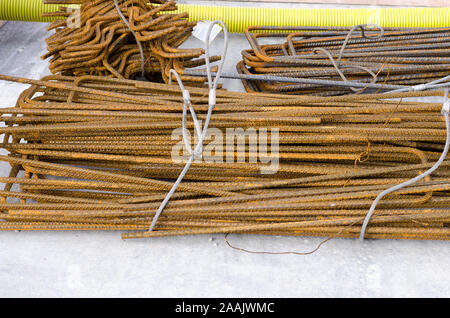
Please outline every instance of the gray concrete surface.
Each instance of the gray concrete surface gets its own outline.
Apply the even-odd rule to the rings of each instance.
[[[334,239],[327,243],[316,253],[308,256],[248,254],[231,249],[225,243],[222,235],[206,235],[194,237],[181,237],[126,241],[121,240],[119,233],[107,232],[0,232],[0,297],[183,297],[428,297],[450,297],[450,246],[448,242],[434,241],[411,241],[385,240],[360,242],[356,240]],[[48,74],[47,63],[39,58],[45,51],[45,24],[9,22],[0,31],[0,73],[35,78]],[[322,239],[315,238],[265,237],[261,236],[233,235],[229,239],[238,246],[256,250],[283,251],[289,250],[302,251],[312,250]],[[0,82],[0,107],[13,106],[24,85]],[[242,35],[232,35],[226,71],[233,71],[235,63],[240,59],[240,51],[248,46]],[[243,89],[239,81],[227,80],[224,87],[235,90]],[[3,163],[0,167],[0,175],[6,176],[10,168]],[[185,45],[198,47],[200,43],[195,39]],[[221,47],[218,40],[216,51]]]

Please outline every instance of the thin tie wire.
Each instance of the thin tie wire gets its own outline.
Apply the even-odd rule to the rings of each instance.
[[[120,17],[133,35],[135,39],[139,49],[141,58],[141,73],[142,77],[145,77],[145,61],[144,50],[142,44],[138,39],[136,34],[131,28],[128,21],[124,15],[123,14],[118,3],[118,0],[114,0],[115,6]]]
[[[411,185],[434,172],[442,163],[446,157],[449,149],[450,139],[450,124],[449,120],[450,104],[448,97],[448,88],[444,92],[444,99],[443,106],[441,112],[445,119],[447,135],[446,136],[446,141],[444,149],[439,159],[430,169],[418,176],[407,181],[397,185],[385,190],[378,195],[371,205],[370,209],[366,215],[361,228],[360,236],[360,240],[363,241],[364,239],[366,229],[371,218],[377,205],[382,198],[386,195],[403,188]]]
[[[336,70],[343,81],[348,83],[349,82],[340,68],[354,68],[363,70],[370,74],[373,78],[370,82],[369,84],[373,84],[375,83],[377,79],[377,75],[369,69],[363,66],[353,65],[348,65],[342,66],[338,65],[329,51],[323,48],[317,48],[312,52],[316,53],[321,52],[325,54],[328,58],[330,61],[332,65]],[[353,87],[348,87],[354,92],[360,92],[364,91],[367,87],[368,86],[361,88],[358,89]]]
[[[344,82],[349,82],[340,68],[354,68],[366,71],[368,73],[373,77],[369,84],[374,84],[377,79],[377,75],[369,69],[365,67],[357,65],[350,65],[342,66],[341,59],[348,42],[351,36],[356,29],[361,29],[361,37],[369,39],[376,39],[381,38],[384,34],[384,29],[380,25],[376,24],[362,24],[353,26],[348,33],[343,43],[339,52],[337,63],[329,51],[323,48],[316,48],[312,51],[317,54],[318,51],[323,53],[327,56],[330,61],[332,65],[336,70]],[[365,35],[365,27],[369,26],[373,26],[381,30],[379,35],[370,37]],[[358,89],[353,87],[349,87],[352,91],[356,93],[360,93],[365,90],[368,86]]]
[[[351,36],[356,29],[361,29],[361,35],[363,38],[370,39],[377,39],[381,38],[384,34],[384,30],[380,25],[376,24],[359,24],[361,25],[356,25],[351,28],[344,41],[340,50],[337,63],[339,66],[341,63],[341,59],[344,51]],[[365,31],[365,27],[370,27],[368,26],[373,26],[379,29],[381,33],[375,36],[366,36]]]
[[[182,181],[196,157],[202,155],[203,151],[203,142],[207,134],[212,112],[216,105],[216,92],[223,68],[227,52],[228,42],[228,33],[225,23],[219,20],[216,20],[209,25],[205,43],[205,57],[208,80],[209,91],[208,110],[203,131],[201,128],[194,109],[191,102],[189,91],[185,89],[180,77],[176,71],[171,68],[169,80],[171,83],[172,75],[175,76],[183,95],[183,115],[182,120],[183,140],[190,156],[185,166],[158,209],[154,217],[150,226],[149,231],[153,231],[159,217],[179,185]],[[224,35],[224,46],[222,56],[216,76],[213,82],[210,62],[209,41],[212,28],[215,24],[219,24],[222,26]],[[196,131],[199,136],[199,140],[193,151],[188,140],[186,124],[187,110],[187,106],[189,106]]]

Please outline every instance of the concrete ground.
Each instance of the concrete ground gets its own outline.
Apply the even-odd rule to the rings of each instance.
[[[232,249],[226,245],[222,235],[210,235],[122,241],[118,232],[0,232],[0,297],[359,297],[450,297],[450,246],[448,242],[432,241],[368,240],[363,243],[349,239],[334,239],[328,242],[317,252],[309,256],[249,254]],[[38,58],[46,52],[44,39],[47,35],[44,24],[17,22],[9,22],[0,29],[0,73],[38,79],[48,73],[47,62]],[[270,237],[241,235],[233,235],[228,238],[235,245],[254,250],[283,251],[311,251],[322,239],[312,238]],[[12,83],[0,82],[0,107],[13,106],[19,94],[26,86]],[[234,71],[234,65],[240,58],[240,51],[248,46],[242,35],[232,35],[226,71]],[[239,81],[227,80],[224,87],[235,90],[243,89]],[[6,176],[10,168],[4,163],[0,168],[0,176]],[[202,45],[196,40],[192,40],[185,45],[195,47]],[[216,45],[220,50],[220,35]]]

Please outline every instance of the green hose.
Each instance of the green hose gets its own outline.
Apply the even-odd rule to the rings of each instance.
[[[248,7],[209,6],[178,4],[178,11],[189,13],[190,19],[194,21],[219,19],[225,22],[230,32],[242,32],[247,26],[256,25],[285,26],[350,26],[359,24],[376,23],[384,27],[445,27],[450,26],[450,8],[373,8],[339,9],[318,8],[313,9],[305,8],[270,8]],[[48,22],[54,18],[41,18],[41,12],[56,12],[61,5],[44,5],[42,0],[0,0],[0,20],[12,20]]]

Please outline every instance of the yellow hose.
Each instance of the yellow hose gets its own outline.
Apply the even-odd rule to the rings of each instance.
[[[59,11],[61,5],[47,4],[43,4],[43,0],[0,0],[0,20],[8,20],[40,22],[50,22],[55,19],[51,17],[44,18],[40,15],[44,12],[52,12]],[[77,7],[72,5],[64,5],[67,7]]]
[[[209,6],[198,5],[178,4],[178,11],[189,13],[190,19],[194,21],[219,19],[225,22],[230,32],[242,32],[247,26],[256,25],[285,26],[349,26],[368,23],[376,23],[384,27],[445,27],[450,26],[450,8],[375,8],[339,9],[317,8],[312,9],[306,8],[271,8],[249,7]],[[44,5],[42,0],[0,0],[0,20],[15,20],[49,22],[53,18],[41,18],[41,12],[53,12],[58,10],[59,5]]]
[[[230,32],[242,32],[248,26],[256,25],[285,26],[351,26],[359,24],[376,23],[384,27],[439,27],[450,26],[450,8],[369,8],[347,9],[338,9],[316,8],[312,9],[304,8],[261,8],[239,7],[199,6],[186,5],[180,4],[178,10],[189,12],[190,19],[195,21],[220,19],[225,22]]]

